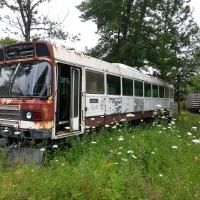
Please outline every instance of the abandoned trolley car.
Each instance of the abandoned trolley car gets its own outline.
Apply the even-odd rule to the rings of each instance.
[[[146,75],[131,67],[121,64],[113,64],[84,55],[68,49],[63,48],[44,42],[25,42],[10,45],[0,49],[0,137],[7,136],[9,142],[13,142],[16,138],[40,140],[46,138],[54,140],[73,135],[83,134],[86,127],[97,127],[112,123],[114,121],[119,123],[121,119],[135,120],[152,118],[155,109],[161,109],[165,110],[165,115],[173,116],[173,86],[157,78]],[[127,114],[132,114],[131,117],[127,118]],[[155,107],[159,104],[161,107]]]

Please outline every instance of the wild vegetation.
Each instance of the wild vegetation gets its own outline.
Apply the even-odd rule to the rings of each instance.
[[[180,115],[176,116],[169,124],[160,118],[151,125],[146,125],[142,120],[139,126],[128,128],[125,121],[123,127],[113,122],[112,126],[108,127],[100,134],[86,132],[83,137],[67,138],[70,146],[60,150],[55,144],[55,151],[53,157],[46,149],[44,160],[42,166],[27,165],[19,164],[5,169],[4,160],[1,159],[0,170],[0,199],[4,200],[11,199],[27,199],[31,200],[38,199],[137,199],[200,199],[200,186],[199,182],[200,174],[200,131],[200,115],[185,112]],[[1,150],[1,157],[5,152]]]

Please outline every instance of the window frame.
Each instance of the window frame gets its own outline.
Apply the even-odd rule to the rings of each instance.
[[[105,94],[105,74],[102,72],[97,71],[88,69],[86,69],[85,74],[85,84],[86,88],[84,89],[86,89],[86,93],[89,94]],[[88,73],[98,74],[99,76],[102,75],[101,79],[102,77],[103,79],[101,81],[103,80],[103,84],[97,81],[95,82],[97,83],[96,86],[96,90],[89,92],[88,88],[89,86],[87,85],[92,82],[90,82],[88,83],[88,80],[91,81],[91,79],[87,79],[88,77]],[[98,90],[98,87],[104,90],[101,90],[103,91]],[[92,83],[90,86],[90,90],[91,88]],[[98,80],[100,79],[95,79]],[[90,76],[91,78],[91,75]]]
[[[122,78],[122,95],[125,96],[133,96],[134,92],[133,81],[134,80],[129,78],[123,77]],[[131,94],[124,94],[124,90],[125,92],[124,88],[127,88],[127,85],[124,84],[128,84],[123,81],[131,81],[132,82],[132,86],[128,88],[131,89],[132,89],[132,90]],[[131,85],[130,83],[129,87]]]
[[[144,82],[144,97],[152,97],[152,84],[148,82]],[[150,85],[150,96],[146,95],[146,91],[147,92],[148,92],[148,89],[147,91],[145,89],[145,85]]]
[[[116,95],[120,96],[121,94],[121,88],[122,90],[121,85],[121,77],[116,75],[108,74],[106,74],[106,91],[107,95]],[[111,77],[115,78],[115,81],[117,81],[117,78],[119,82],[118,83],[117,85],[114,81],[113,83],[114,80],[112,80],[111,85],[113,86],[111,87],[109,86],[110,82],[108,84],[108,77],[112,78]],[[117,92],[114,92],[112,93],[108,91],[114,90],[115,88]],[[113,87],[114,86],[119,86],[117,87]],[[117,91],[118,90],[120,91]]]
[[[144,82],[140,80],[134,80],[134,95],[136,97],[144,97]],[[142,85],[143,86],[139,88],[139,89],[140,90],[136,89],[136,84],[135,83],[141,83]],[[142,95],[140,89],[142,88]],[[136,93],[138,90],[139,92],[136,94]],[[138,94],[139,94],[139,95],[138,96]]]

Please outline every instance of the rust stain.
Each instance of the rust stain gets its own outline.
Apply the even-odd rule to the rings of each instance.
[[[44,130],[53,128],[54,125],[52,121],[46,121],[44,122],[33,122],[35,127],[35,129],[40,130]]]
[[[45,100],[33,99],[25,99],[25,102],[21,101],[23,100],[15,99],[1,99],[0,102],[0,104],[5,105],[19,105],[21,109],[20,110],[40,111],[43,111],[44,115],[44,121],[46,121],[53,120],[54,116],[54,101],[53,99],[49,99],[44,101]]]

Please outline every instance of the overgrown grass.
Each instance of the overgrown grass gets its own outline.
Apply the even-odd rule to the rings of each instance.
[[[45,160],[42,166],[19,165],[9,168],[4,168],[2,160],[0,166],[0,200],[17,199],[21,200],[26,199],[30,200],[47,199],[93,199],[91,200],[100,199],[147,199],[151,200],[164,199],[200,199],[200,143],[198,143],[200,136],[200,116],[186,112],[180,116],[176,116],[174,120],[170,124],[160,123],[156,122],[153,127],[142,124],[140,126],[132,128],[121,128],[104,131],[100,134],[96,134],[86,135],[82,138],[68,138],[71,148],[66,148],[61,150],[57,149],[53,157],[46,152]]]

